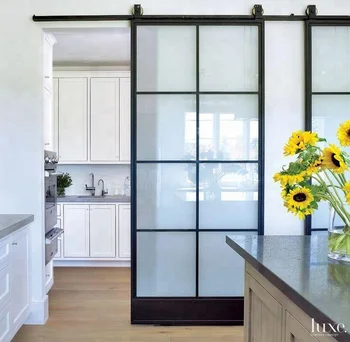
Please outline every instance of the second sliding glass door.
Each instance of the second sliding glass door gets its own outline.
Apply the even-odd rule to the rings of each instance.
[[[198,302],[207,300],[206,310],[215,307],[224,316],[228,308],[238,310],[237,317],[243,318],[243,285],[244,269],[243,260],[226,245],[225,238],[228,234],[257,234],[263,225],[261,200],[262,148],[261,144],[263,88],[261,55],[262,47],[262,23],[253,21],[237,25],[231,24],[171,23],[161,24],[140,21],[134,23],[133,97],[133,156],[132,160],[133,192],[132,224],[134,253],[132,262],[133,272],[132,311],[133,322],[180,322],[200,320],[200,311],[204,309]],[[181,303],[182,311],[177,312],[176,306]]]

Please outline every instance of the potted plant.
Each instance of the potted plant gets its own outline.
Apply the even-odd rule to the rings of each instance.
[[[350,262],[350,182],[346,177],[346,173],[350,168],[350,156],[343,150],[334,144],[330,144],[324,148],[317,146],[320,142],[325,143],[326,139],[319,137],[317,133],[306,131],[296,131],[292,135],[284,148],[284,156],[296,156],[296,160],[283,167],[281,171],[274,175],[275,182],[280,182],[282,189],[281,196],[288,211],[296,215],[301,219],[317,210],[319,201],[325,201],[329,203],[330,213],[328,231],[328,258]],[[340,125],[337,132],[337,136],[341,146],[346,147],[350,146],[350,119]]]
[[[71,176],[70,177],[69,173],[64,173],[62,174],[57,176],[57,195],[60,196],[65,196],[65,189],[69,187],[73,184]]]

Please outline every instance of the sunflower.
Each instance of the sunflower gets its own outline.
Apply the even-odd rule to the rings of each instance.
[[[350,120],[347,120],[339,126],[337,133],[337,136],[339,140],[341,145],[345,147],[348,146],[350,146]]]
[[[314,200],[314,198],[312,194],[310,189],[305,187],[301,187],[303,188],[298,188],[291,190],[289,194],[287,196],[287,201],[288,205],[292,208],[293,207],[297,209],[306,209]]]
[[[300,219],[304,219],[305,217],[306,216],[312,214],[314,211],[314,209],[310,207],[303,209],[298,208],[293,205],[290,205],[287,201],[286,203],[285,201],[284,206],[287,207],[288,212],[290,212],[292,213]]]
[[[343,190],[345,193],[346,200],[349,205],[350,203],[350,181],[349,181],[345,183],[343,187]]]
[[[328,147],[323,150],[323,160],[321,166],[325,168],[333,170],[336,173],[342,173],[347,170],[347,166],[341,153],[341,151],[338,147],[331,143]]]
[[[273,178],[275,182],[280,182],[281,186],[283,187],[287,185],[294,185],[294,184],[302,182],[306,176],[307,176],[305,171],[303,171],[298,174],[293,175],[287,174],[276,173]]]
[[[311,176],[311,175],[319,172],[320,168],[321,164],[322,166],[323,158],[321,157],[317,159],[314,162],[309,165],[305,172],[306,172],[306,175]]]
[[[287,156],[291,156],[301,151],[303,151],[309,146],[315,146],[319,139],[318,138],[317,133],[315,133],[308,131],[304,131],[298,130],[300,131],[293,132],[287,143],[284,147],[284,155]]]

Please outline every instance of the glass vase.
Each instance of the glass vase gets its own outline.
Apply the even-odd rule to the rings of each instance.
[[[328,258],[334,261],[338,261],[344,263],[350,263],[350,227],[345,224],[344,221],[332,206],[330,206],[330,215],[328,231]],[[344,204],[345,209],[350,209],[348,205]]]
[[[61,196],[59,197],[65,196],[65,188],[57,188],[57,196]]]

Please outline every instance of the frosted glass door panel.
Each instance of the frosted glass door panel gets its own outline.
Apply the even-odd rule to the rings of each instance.
[[[312,100],[312,125],[313,125],[312,129],[318,133],[322,137],[326,138],[328,143],[334,143],[339,145],[339,141],[336,136],[339,125],[345,121],[350,119],[350,96],[344,95],[313,95]]]
[[[196,144],[196,99],[195,95],[138,95],[137,118],[137,160],[186,160],[195,158]]]
[[[257,229],[258,225],[258,164],[239,164],[223,163],[219,164],[207,163],[201,163],[199,171],[199,197],[200,201],[199,206],[199,229],[230,229],[234,230],[253,229]]]
[[[350,27],[329,27],[312,27],[312,90],[315,92],[330,92],[334,91],[345,92],[350,91],[350,66],[349,62],[350,56]]]
[[[226,244],[226,235],[257,235],[253,232],[201,232],[199,235],[199,296],[228,296],[244,296],[244,260]]]
[[[202,95],[200,98],[200,121],[199,125],[200,147],[200,160],[211,160],[215,159],[222,160],[258,160],[258,95]]]
[[[196,168],[195,164],[187,164],[183,163],[175,164],[137,164],[137,229],[196,229],[196,205],[195,201],[196,197],[196,184],[195,182]]]
[[[145,26],[137,28],[137,91],[195,91],[196,87],[196,30],[195,26]]]
[[[200,91],[258,91],[258,26],[201,26],[199,30],[199,55]]]
[[[195,233],[171,232],[161,233],[163,232],[137,232],[137,297],[152,297],[156,296],[165,297],[170,297],[195,296],[196,288],[196,237]]]

